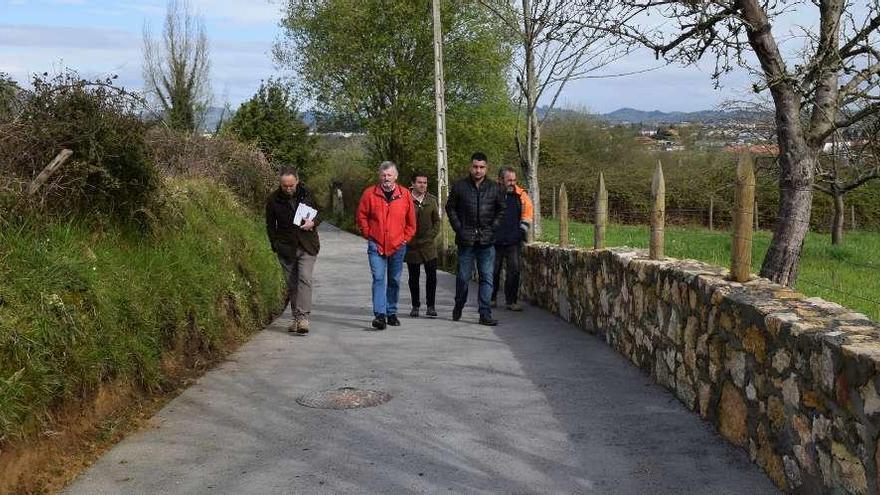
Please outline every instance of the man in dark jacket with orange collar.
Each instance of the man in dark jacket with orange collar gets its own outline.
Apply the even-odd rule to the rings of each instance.
[[[285,169],[281,172],[279,188],[270,195],[266,205],[266,229],[273,250],[277,255],[287,282],[289,299],[294,321],[289,327],[289,331],[304,334],[309,332],[309,318],[312,301],[312,274],[320,246],[317,228],[321,221],[320,214],[301,220],[299,224],[294,223],[297,210],[301,204],[317,210],[311,193],[299,180],[297,171],[293,169]]]
[[[400,322],[397,316],[397,308],[400,277],[407,245],[416,232],[416,213],[410,191],[396,183],[398,175],[397,167],[393,162],[387,161],[379,166],[379,183],[367,188],[362,195],[356,215],[359,229],[368,242],[368,255],[372,276],[372,296],[374,319],[371,326],[379,331],[385,329],[386,325],[399,326]]]

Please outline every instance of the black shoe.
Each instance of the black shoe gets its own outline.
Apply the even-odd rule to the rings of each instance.
[[[410,312],[409,315],[410,317],[417,318],[419,315],[419,308],[417,307],[413,307]]]
[[[386,327],[386,320],[384,314],[380,314],[375,317],[372,322],[372,327],[377,330],[384,330]]]
[[[459,321],[461,317],[463,308],[462,306],[457,306],[457,305],[453,307],[452,317],[453,321]]]
[[[436,317],[438,316],[436,310],[433,306],[429,306],[427,309],[426,314],[426,316],[431,317]]]
[[[395,313],[395,315],[388,315],[387,320],[387,324],[390,326],[400,326],[401,324],[398,318]]]
[[[480,325],[491,326],[495,326],[498,324],[497,320],[493,319],[490,315],[481,315],[479,319],[479,323]]]

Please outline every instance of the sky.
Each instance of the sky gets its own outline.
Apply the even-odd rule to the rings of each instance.
[[[166,0],[0,0],[0,71],[10,73],[17,81],[27,81],[30,74],[57,71],[64,67],[75,68],[84,78],[118,74],[120,85],[139,90],[143,85],[141,70],[142,33],[145,25],[151,26],[154,33],[160,34]],[[216,107],[229,102],[234,107],[254,94],[262,79],[286,74],[274,64],[271,55],[272,45],[279,35],[280,5],[277,0],[190,0],[204,18],[212,57],[211,77]],[[644,110],[693,111],[716,108],[723,101],[739,97],[747,86],[748,78],[741,72],[725,78],[722,90],[714,89],[709,70],[696,67],[666,66],[650,72],[621,78],[580,80],[570,84],[559,98],[559,106],[605,113],[625,106]],[[608,73],[619,73],[661,65],[648,53],[639,53],[608,69]]]

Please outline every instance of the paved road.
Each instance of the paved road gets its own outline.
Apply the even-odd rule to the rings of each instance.
[[[741,450],[729,446],[700,419],[598,339],[537,308],[527,307],[525,313],[496,312],[501,324],[495,329],[476,325],[477,313],[470,305],[459,323],[450,320],[454,279],[441,273],[438,291],[440,319],[402,317],[403,326],[380,332],[370,331],[369,275],[364,243],[355,236],[323,226],[322,251],[317,264],[313,332],[304,338],[287,334],[288,314],[280,318],[157,414],[150,425],[120,443],[66,489],[69,494],[164,493],[568,493],[673,494],[776,493],[771,483]],[[393,395],[392,401],[373,408],[345,410],[312,409],[298,405],[294,399],[306,393],[345,386],[383,390]],[[408,291],[403,290],[401,307],[408,308]]]

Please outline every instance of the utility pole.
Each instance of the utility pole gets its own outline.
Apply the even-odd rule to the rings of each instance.
[[[448,177],[448,158],[446,140],[445,101],[445,91],[441,21],[439,0],[432,0],[435,78],[436,133],[437,163],[437,197],[439,205],[439,214],[442,221],[444,214],[444,207],[449,188]],[[447,229],[443,228],[442,243],[444,255],[448,246]]]

